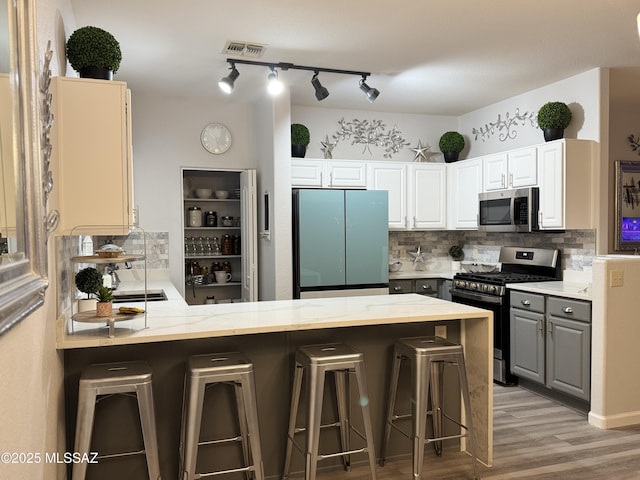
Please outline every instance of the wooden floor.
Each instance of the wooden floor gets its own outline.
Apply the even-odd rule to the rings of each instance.
[[[501,387],[494,384],[494,466],[490,468],[479,465],[480,476],[486,480],[526,479],[547,480],[619,480],[640,479],[640,426],[613,430],[601,430],[588,424],[585,415],[519,387]],[[439,458],[432,455],[433,449],[426,448],[423,480],[433,480],[473,479],[470,457],[462,453],[447,451]],[[377,467],[377,480],[412,480],[410,461],[406,460],[386,461],[385,467]],[[371,478],[368,467],[359,465],[353,467],[350,472],[338,471],[319,473],[316,480],[363,480]]]

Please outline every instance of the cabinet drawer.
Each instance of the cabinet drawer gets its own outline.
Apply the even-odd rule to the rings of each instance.
[[[525,292],[512,291],[510,297],[511,303],[511,307],[529,311],[544,313],[545,308],[544,296],[542,295]]]
[[[406,280],[391,280],[389,283],[389,293],[392,294],[413,293],[413,280],[408,279]]]
[[[547,310],[550,315],[587,322],[591,322],[591,303],[582,301],[558,297],[547,297]]]
[[[427,295],[437,295],[438,291],[438,279],[417,279],[415,282],[415,293]]]

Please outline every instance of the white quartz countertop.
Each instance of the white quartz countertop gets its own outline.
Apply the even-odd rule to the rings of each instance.
[[[408,279],[426,279],[430,278],[445,279],[452,279],[456,272],[454,271],[442,271],[438,272],[430,271],[426,271],[412,270],[414,271],[409,271],[389,272],[389,280]]]
[[[512,290],[523,291],[547,295],[551,295],[575,299],[591,301],[591,285],[582,283],[574,283],[562,281],[551,281],[549,282],[541,282],[519,283],[507,284],[506,287]]]
[[[187,305],[169,281],[148,283],[147,288],[151,290],[164,289],[169,301],[147,302],[146,329],[144,315],[135,319],[115,322],[114,336],[110,338],[106,327],[93,323],[82,323],[62,317],[58,319],[57,332],[57,349],[66,349],[95,347],[241,335],[344,327],[476,318],[487,318],[492,312],[464,305],[416,294],[289,300],[203,305]],[[126,290],[127,286],[123,284],[118,290]],[[141,303],[125,305],[141,307]],[[115,310],[122,304],[114,304]]]

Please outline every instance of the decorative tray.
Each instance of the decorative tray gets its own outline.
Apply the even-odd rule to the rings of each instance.
[[[98,317],[95,310],[90,310],[83,312],[77,313],[72,316],[72,320],[84,323],[90,323],[103,324],[109,327],[109,338],[113,338],[115,335],[115,322],[131,320],[145,315],[145,313],[121,313],[116,310],[110,316],[104,317]]]

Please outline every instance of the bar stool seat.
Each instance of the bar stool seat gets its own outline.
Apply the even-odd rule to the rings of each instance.
[[[344,344],[338,343],[327,344],[304,346],[298,348],[295,355],[295,365],[287,443],[283,473],[283,480],[287,479],[290,468],[292,448],[294,445],[305,457],[305,480],[315,480],[318,460],[341,456],[346,471],[350,469],[350,455],[358,453],[368,453],[372,480],[376,479],[375,453],[363,354]],[[326,376],[328,372],[334,372],[337,402],[338,422],[321,426],[321,416]],[[349,416],[349,377],[351,373],[355,374],[357,383],[365,433],[363,434],[352,426]],[[326,427],[335,427],[339,429],[341,451],[336,453],[318,454],[320,430]],[[305,370],[307,374],[306,389],[307,406],[306,411],[306,427],[295,428],[304,374]],[[351,450],[351,431],[364,440],[364,447]],[[296,443],[294,435],[306,431],[305,445],[303,449]]]
[[[428,336],[424,337],[405,338],[397,340],[394,345],[394,352],[384,436],[379,465],[384,465],[392,427],[397,430],[406,437],[412,440],[413,446],[412,454],[413,460],[413,479],[418,480],[422,478],[424,455],[424,444],[433,442],[437,456],[442,454],[442,440],[467,437],[471,455],[474,475],[476,479],[480,479],[476,466],[475,434],[473,429],[471,409],[463,347],[440,337]],[[442,404],[443,390],[443,372],[445,364],[456,365],[466,418],[466,425],[446,415]],[[396,415],[395,410],[398,381],[402,359],[408,360],[411,370],[412,413],[407,415]],[[443,436],[442,425],[443,417],[460,427],[464,433],[453,435]],[[410,417],[412,421],[412,432],[409,436],[395,422]],[[433,426],[433,438],[428,438],[426,434],[427,415],[431,415]],[[427,411],[429,399],[431,403],[431,411]]]
[[[98,459],[123,457],[133,455],[146,454],[149,480],[160,480],[159,456],[158,452],[154,405],[152,389],[152,373],[149,365],[144,362],[120,362],[114,363],[91,365],[82,372],[79,385],[78,407],[75,440],[75,451],[83,454],[89,452],[96,404],[101,398],[97,397],[118,394],[134,394],[137,398],[139,412],[144,443],[144,450],[99,456]],[[87,462],[74,462],[72,472],[72,480],[82,480],[86,477]]]
[[[180,453],[180,475],[182,480],[192,480],[204,477],[243,472],[248,476],[254,474],[256,480],[264,480],[264,473],[260,442],[253,364],[241,352],[229,352],[225,353],[198,355],[189,357],[185,384],[181,428]],[[200,441],[200,435],[204,401],[206,389],[216,384],[228,384],[234,387],[240,435],[216,440]],[[226,444],[241,441],[244,466],[205,473],[196,473],[196,464],[199,446]]]

